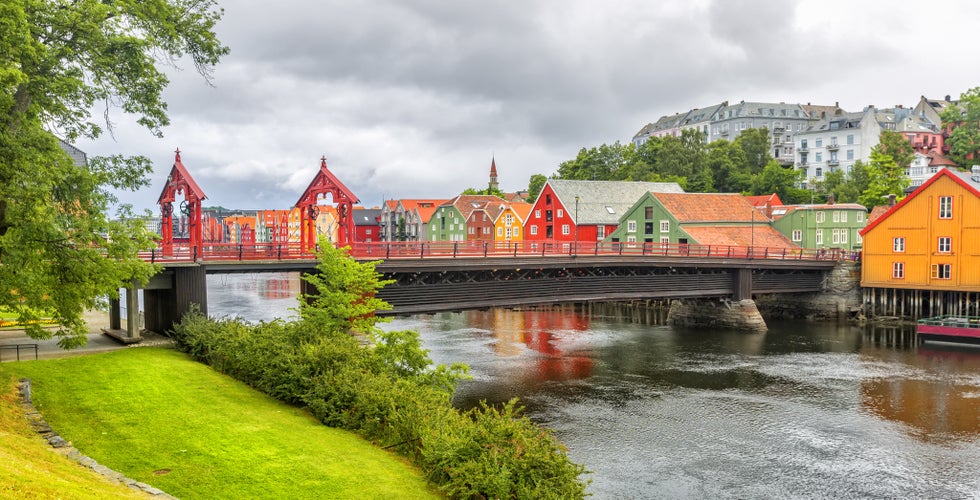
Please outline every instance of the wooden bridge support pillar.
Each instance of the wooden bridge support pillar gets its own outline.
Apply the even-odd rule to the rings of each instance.
[[[694,299],[674,300],[671,304],[667,318],[667,325],[695,328],[730,329],[761,333],[766,332],[768,328],[755,303],[752,299],[733,301],[705,298],[703,299]]]
[[[736,270],[735,277],[735,287],[734,300],[739,301],[752,299],[752,270],[748,268],[741,268]]]
[[[155,277],[144,291],[145,328],[149,331],[165,334],[190,310],[193,304],[197,304],[202,314],[207,314],[207,301],[206,270],[202,265],[193,267],[173,268]]]

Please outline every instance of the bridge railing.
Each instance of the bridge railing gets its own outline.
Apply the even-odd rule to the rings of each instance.
[[[356,258],[375,259],[474,258],[483,257],[580,256],[594,255],[651,256],[697,258],[807,260],[858,260],[859,253],[835,249],[813,249],[755,246],[680,244],[652,242],[554,242],[528,241],[500,242],[467,241],[422,241],[416,242],[360,242],[351,244],[351,254]],[[239,261],[272,261],[314,259],[313,251],[303,249],[300,243],[210,243],[197,248],[174,245],[167,253],[160,248],[141,254],[144,260],[155,262]]]

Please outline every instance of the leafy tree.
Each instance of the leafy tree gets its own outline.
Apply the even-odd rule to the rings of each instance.
[[[962,167],[966,167],[970,165],[980,163],[980,87],[975,87],[962,94],[958,106],[947,106],[941,115],[944,128],[952,130],[944,143],[950,147],[948,157]]]
[[[898,200],[904,198],[904,191],[910,184],[910,179],[904,174],[905,168],[897,164],[891,156],[882,152],[879,146],[875,146],[872,150],[870,163],[867,169],[868,179],[868,187],[864,190],[859,198],[859,203],[870,209],[872,207],[885,204],[889,195],[895,195]]]
[[[727,140],[717,140],[708,145],[706,157],[706,169],[712,173],[715,189],[719,192],[734,193],[748,191],[751,187],[752,175],[747,166],[744,150]]]
[[[527,203],[534,203],[547,181],[547,177],[541,174],[533,174],[529,180]]]
[[[783,202],[789,204],[801,203],[809,200],[810,195],[808,191],[799,187],[805,176],[805,171],[781,166],[777,161],[771,160],[759,174],[753,177],[751,193],[757,195],[776,193]]]
[[[466,195],[485,195],[496,196],[503,199],[505,197],[505,193],[498,188],[487,187],[482,189],[470,188],[465,189],[461,194]]]
[[[574,160],[565,161],[560,164],[557,175],[559,179],[580,180],[610,180],[618,178],[617,173],[632,164],[635,160],[635,149],[631,143],[624,145],[618,142],[610,145],[605,144],[590,149],[582,148]]]
[[[904,168],[908,168],[914,159],[914,150],[911,144],[903,134],[893,131],[887,130],[883,130],[880,135],[878,147],[881,152],[892,157],[898,166]]]
[[[156,270],[138,259],[136,251],[152,247],[151,235],[125,206],[110,218],[109,209],[116,200],[109,190],[144,188],[151,166],[147,158],[115,156],[93,160],[88,166],[76,166],[52,134],[57,131],[70,141],[81,136],[95,138],[112,125],[108,120],[109,105],[117,105],[158,137],[168,121],[162,92],[169,81],[156,64],[188,57],[205,78],[210,78],[210,69],[229,50],[216,39],[213,29],[222,13],[213,0],[96,1],[8,0],[0,4],[0,165],[0,306],[17,312],[21,321],[29,321],[49,314],[62,326],[56,333],[63,348],[75,347],[86,342],[82,311],[97,304],[98,297],[116,295],[119,285],[131,279],[146,281]],[[97,103],[106,103],[103,125],[93,120],[90,112]],[[31,325],[26,332],[35,339],[49,337],[51,333]]]
[[[745,154],[745,164],[752,174],[758,174],[766,167],[773,158],[771,152],[770,138],[768,129],[763,127],[744,130],[735,138],[734,142]]]
[[[303,275],[303,280],[315,288],[316,294],[303,294],[299,302],[299,312],[302,319],[328,332],[355,332],[365,334],[377,333],[375,311],[392,309],[389,304],[376,297],[377,291],[393,281],[382,280],[376,271],[374,262],[361,263],[349,257],[349,248],[337,248],[322,236],[318,242],[316,273]]]

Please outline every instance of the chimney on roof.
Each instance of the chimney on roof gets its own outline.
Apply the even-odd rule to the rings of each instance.
[[[946,95],[945,97],[945,101],[947,102],[951,102],[951,97],[950,95]]]
[[[836,200],[835,199],[835,195],[832,193],[828,195],[827,204],[830,205],[834,205]]]
[[[895,205],[896,203],[896,195],[894,194],[889,194],[888,197],[888,206],[890,207]]]
[[[839,109],[839,101],[835,101],[835,107],[838,107]]]
[[[765,208],[765,215],[767,218],[771,220],[773,211],[772,208],[772,203],[771,199],[767,199],[766,201]]]

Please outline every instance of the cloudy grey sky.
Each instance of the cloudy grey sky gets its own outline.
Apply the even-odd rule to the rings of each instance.
[[[91,155],[143,154],[156,165],[150,189],[120,196],[122,202],[153,209],[178,146],[186,166],[208,196],[206,204],[246,209],[291,207],[316,173],[323,154],[331,170],[369,207],[389,198],[450,198],[468,187],[485,187],[491,157],[495,155],[503,190],[522,189],[534,172],[549,175],[581,148],[630,139],[643,125],[665,115],[729,100],[835,103],[852,112],[867,106],[915,105],[921,95],[939,99],[980,85],[975,24],[980,17],[980,1],[718,0],[530,0],[490,2],[432,0],[304,1],[218,0],[226,11],[217,33],[232,52],[215,70],[213,89],[188,65],[174,72],[166,94],[172,123],[158,140],[115,109],[116,136],[77,144]]]

